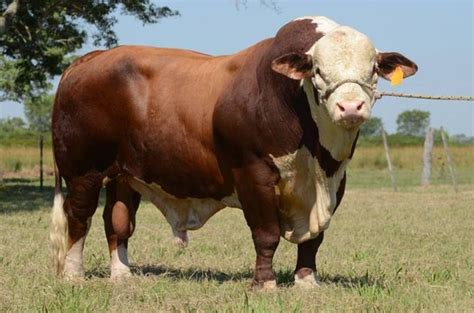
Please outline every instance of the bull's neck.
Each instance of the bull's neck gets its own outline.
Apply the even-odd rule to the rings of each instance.
[[[305,145],[312,155],[316,157],[328,176],[334,175],[344,161],[352,157],[358,133],[345,130],[333,123],[324,108],[316,104],[315,91],[307,86],[306,80],[303,84],[299,81],[293,80],[273,71],[271,67],[271,60],[266,60],[264,56],[257,73],[257,80],[260,87],[260,114],[265,117],[261,121],[265,129],[274,134],[281,134],[286,138],[281,142],[286,144],[278,149],[279,153],[271,152],[275,157],[287,153],[291,153]]]

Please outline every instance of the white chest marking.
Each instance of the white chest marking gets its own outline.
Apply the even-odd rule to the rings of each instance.
[[[280,172],[281,179],[278,185],[280,196],[280,224],[281,235],[287,240],[295,243],[299,243],[316,237],[319,233],[328,228],[331,216],[336,206],[336,194],[344,174],[348,160],[342,162],[341,166],[332,177],[327,177],[325,172],[321,167],[316,157],[313,157],[307,148],[304,147],[291,154],[275,158],[272,157],[275,164],[278,168]]]
[[[137,178],[131,178],[127,181],[131,187],[142,195],[146,199],[150,201],[161,211],[172,228],[174,234],[178,234],[190,230],[194,230],[203,226],[210,217],[220,210],[226,207],[235,207],[240,208],[241,206],[235,193],[218,201],[213,199],[187,198],[182,199],[177,198],[163,190],[157,183],[148,184]]]

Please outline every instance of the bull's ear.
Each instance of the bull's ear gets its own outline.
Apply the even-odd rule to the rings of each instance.
[[[377,55],[377,62],[378,74],[385,79],[390,80],[394,71],[398,66],[402,70],[404,79],[405,78],[413,75],[417,72],[418,68],[416,64],[401,54],[396,52],[387,52],[383,53],[379,52]]]
[[[274,71],[295,80],[300,80],[306,78],[312,77],[312,69],[313,65],[311,56],[306,54],[298,53],[290,53],[279,57],[272,61],[272,65],[271,66]]]

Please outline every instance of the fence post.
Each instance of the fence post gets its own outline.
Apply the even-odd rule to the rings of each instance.
[[[432,154],[434,139],[434,129],[430,127],[427,131],[424,144],[423,161],[423,166],[421,180],[421,185],[424,186],[429,186],[431,181],[432,163]]]
[[[450,173],[453,186],[455,192],[458,192],[456,176],[455,173],[454,166],[449,150],[446,138],[445,137],[445,133],[443,128],[441,127],[440,131],[441,133],[441,137],[444,149],[445,155],[447,160],[448,166]]]
[[[384,146],[385,154],[387,161],[388,169],[392,184],[394,191],[397,192],[397,186],[394,174],[393,173],[392,165],[390,156],[388,144],[385,131],[383,127],[381,129],[383,141]]]
[[[43,191],[43,136],[41,133],[40,138],[40,173],[40,191]]]

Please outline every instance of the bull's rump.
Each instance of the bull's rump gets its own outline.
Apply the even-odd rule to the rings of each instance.
[[[221,197],[230,192],[232,188],[225,181],[214,147],[212,120],[214,106],[219,96],[230,81],[237,68],[231,57],[213,57],[192,51],[131,46],[125,46],[101,52],[94,52],[75,62],[64,74],[59,87],[53,115],[53,137],[55,157],[62,175],[66,177],[79,176],[92,169],[102,171],[117,161],[128,174],[159,185],[169,193],[179,197]]]

